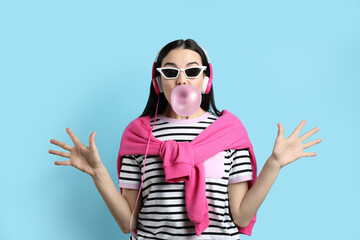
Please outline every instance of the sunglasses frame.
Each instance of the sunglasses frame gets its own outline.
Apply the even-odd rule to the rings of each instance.
[[[189,79],[194,79],[199,77],[204,70],[206,70],[207,66],[192,66],[184,69],[180,69],[172,67],[160,67],[155,69],[166,79],[176,79],[179,75],[180,71],[184,72],[184,75]],[[200,70],[199,74],[195,77],[189,77],[186,73],[185,71],[191,68],[200,68]],[[161,71],[164,69],[170,69],[177,70],[177,75],[174,77],[166,77],[164,73]]]

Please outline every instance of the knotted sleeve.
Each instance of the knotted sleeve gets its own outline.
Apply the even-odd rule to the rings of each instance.
[[[189,180],[194,166],[194,160],[192,148],[190,142],[177,142],[173,140],[168,140],[161,143],[160,152],[160,156],[163,160],[163,165],[165,176],[166,182],[172,183],[176,182]]]

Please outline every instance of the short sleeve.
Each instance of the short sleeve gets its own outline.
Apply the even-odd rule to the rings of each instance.
[[[231,159],[231,166],[229,176],[229,180],[228,184],[231,184],[245,181],[249,181],[253,179],[252,176],[252,170],[249,151],[248,149],[231,149],[228,152],[230,161]]]
[[[122,161],[119,179],[119,187],[122,188],[135,189],[139,189],[140,187],[141,177],[141,173],[140,168],[136,159],[134,155],[126,155],[122,157]]]

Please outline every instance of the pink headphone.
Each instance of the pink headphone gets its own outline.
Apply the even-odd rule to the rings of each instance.
[[[210,91],[212,85],[213,75],[212,66],[205,50],[200,46],[199,46],[204,52],[209,65],[210,73],[210,77],[206,76],[205,75],[204,80],[201,94],[208,94]],[[158,96],[160,92],[163,92],[163,90],[161,86],[161,79],[160,75],[156,77],[155,76],[155,65],[158,59],[159,54],[163,48],[161,48],[157,55],[153,64],[152,71],[152,82],[156,93]]]

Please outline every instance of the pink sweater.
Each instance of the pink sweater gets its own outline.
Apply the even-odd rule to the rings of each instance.
[[[220,117],[204,130],[191,142],[177,142],[173,140],[161,141],[155,138],[151,131],[150,116],[141,117],[134,120],[126,127],[122,136],[117,162],[117,170],[119,179],[121,167],[121,160],[124,155],[135,155],[140,154],[145,155],[148,139],[150,133],[150,141],[148,150],[148,154],[153,155],[160,156],[163,161],[163,165],[165,176],[165,181],[171,183],[181,181],[185,181],[185,198],[187,213],[190,220],[194,223],[197,237],[209,226],[208,205],[206,196],[205,171],[203,161],[222,151],[229,149],[239,149],[248,148],[250,156],[253,178],[250,182],[249,187],[253,185],[257,177],[257,168],[256,161],[252,145],[248,137],[246,129],[238,118],[227,110],[223,110]],[[237,226],[240,234],[251,235],[252,229],[256,219],[256,213],[249,225],[244,228]]]

